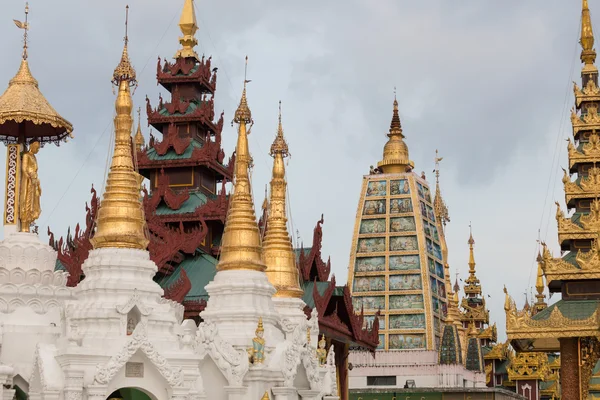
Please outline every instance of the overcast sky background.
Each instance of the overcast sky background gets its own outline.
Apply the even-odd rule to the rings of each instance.
[[[267,153],[276,132],[278,101],[283,101],[283,125],[292,156],[287,169],[293,222],[306,246],[311,245],[313,229],[322,212],[325,216],[323,254],[330,255],[338,283],[346,282],[350,247],[362,177],[381,157],[392,112],[393,90],[396,85],[401,119],[416,172],[425,171],[432,185],[435,150],[441,151],[441,186],[452,220],[447,229],[451,271],[467,276],[469,221],[473,224],[478,274],[494,320],[504,338],[503,284],[522,307],[525,292],[534,284],[538,232],[558,254],[554,200],[564,205],[560,167],[567,165],[565,140],[571,133],[568,112],[573,103],[572,80],[580,81],[579,45],[580,1],[553,0],[460,1],[354,0],[307,0],[300,2],[269,0],[197,0],[199,54],[213,55],[213,66],[219,67],[215,110],[225,110],[224,146],[228,158],[235,146],[236,132],[229,124],[241,94],[245,56],[249,55],[248,98],[255,122],[249,145],[255,161],[252,183],[258,207],[270,177],[271,159]],[[45,146],[39,154],[43,214],[38,222],[43,241],[48,224],[58,237],[84,218],[91,184],[102,187],[115,103],[110,81],[121,54],[124,32],[124,1],[30,0],[30,67],[44,94],[58,111],[74,125],[75,139],[59,147]],[[148,94],[154,107],[162,90],[155,81],[157,56],[171,58],[178,48],[178,22],[183,0],[130,0],[130,55],[140,82],[133,101],[145,111],[144,97]],[[18,69],[22,43],[21,32],[10,19],[23,19],[23,0],[4,0],[0,26],[0,86],[2,90]],[[590,3],[594,23],[600,19],[600,4]],[[144,111],[142,117],[144,135],[148,137]]]

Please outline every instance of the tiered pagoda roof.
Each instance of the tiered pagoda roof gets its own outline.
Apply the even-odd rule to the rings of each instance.
[[[596,339],[600,334],[599,319],[600,291],[600,201],[598,196],[600,187],[600,170],[596,164],[600,162],[599,137],[600,128],[598,70],[595,64],[596,54],[590,14],[587,0],[582,0],[581,36],[582,86],[574,85],[575,104],[571,113],[573,139],[568,141],[569,168],[564,170],[565,203],[571,215],[567,216],[558,203],[556,216],[561,256],[556,258],[544,244],[538,257],[537,302],[530,308],[518,310],[513,300],[507,293],[505,302],[507,335],[517,351],[561,352],[561,390],[564,399],[587,398],[593,370],[600,356],[600,342]],[[562,299],[548,307],[544,300],[544,276],[550,293],[561,293]]]

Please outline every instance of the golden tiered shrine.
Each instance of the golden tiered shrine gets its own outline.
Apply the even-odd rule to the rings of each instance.
[[[583,0],[581,35],[582,87],[574,85],[575,104],[571,116],[573,139],[568,141],[569,168],[565,172],[563,179],[567,209],[574,212],[569,217],[558,207],[556,216],[562,257],[554,257],[544,243],[538,260],[537,301],[530,309],[517,310],[514,302],[507,293],[505,302],[507,335],[517,352],[560,352],[560,376],[561,398],[565,400],[588,398],[591,378],[600,355],[600,343],[597,338],[600,332],[598,307],[600,303],[600,207],[600,171],[596,165],[600,158],[599,136],[600,130],[598,70],[595,64],[596,55],[590,13],[587,0]],[[544,301],[542,272],[550,293],[561,293],[562,299],[547,308]]]

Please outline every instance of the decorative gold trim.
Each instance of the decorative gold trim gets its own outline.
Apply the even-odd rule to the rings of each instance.
[[[533,319],[529,311],[525,310],[518,311],[514,301],[506,292],[505,308],[506,318],[506,332],[509,340],[520,339],[555,338],[594,336],[598,334],[600,320],[597,308],[591,316],[585,319],[575,320],[564,316],[558,307],[554,306],[548,318],[544,320],[537,320]]]
[[[20,190],[21,148],[21,144],[7,144],[6,168],[5,189],[5,202],[4,225],[18,225],[19,219],[19,194]]]

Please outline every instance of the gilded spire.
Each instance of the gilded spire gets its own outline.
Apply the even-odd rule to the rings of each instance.
[[[299,275],[295,255],[287,228],[286,207],[286,186],[284,158],[289,156],[289,149],[284,137],[282,125],[281,102],[279,102],[279,121],[277,133],[269,153],[274,158],[271,184],[271,193],[269,205],[269,211],[263,245],[264,260],[267,267],[266,273],[269,280],[277,290],[275,297],[301,298],[303,293],[299,283]]]
[[[137,113],[138,111],[138,121],[137,130],[134,139],[134,141],[136,149],[141,150],[145,144],[145,142],[141,129],[141,108],[138,108]]]
[[[439,156],[438,150],[436,148],[435,164],[436,186],[436,192],[434,200],[434,208],[435,214],[438,218],[443,226],[445,226],[447,222],[450,222],[449,214],[448,209],[442,197],[441,191],[439,183],[439,179],[440,171],[439,164],[444,158]]]
[[[597,70],[594,64],[596,57],[596,53],[594,49],[594,39],[590,14],[587,0],[582,0],[581,34],[580,43],[582,48],[581,57],[580,55],[581,60],[584,64],[584,72],[592,72]]]
[[[249,177],[249,169],[252,162],[248,147],[247,124],[251,122],[250,110],[247,105],[246,96],[246,81],[245,79],[243,92],[239,107],[235,114],[234,122],[239,123],[234,174],[234,184],[233,193],[230,198],[230,204],[222,240],[222,246],[219,263],[217,265],[217,271],[232,270],[248,270],[265,271],[266,267],[263,260],[263,253],[261,243],[260,233],[256,219]]]
[[[414,163],[409,159],[408,147],[404,141],[404,137],[401,126],[398,108],[398,103],[395,95],[393,106],[393,114],[388,135],[389,139],[384,147],[383,160],[378,162],[378,167],[383,170],[383,173],[402,173],[410,171],[414,167]]]
[[[233,123],[234,122],[239,124],[243,123],[244,125],[253,123],[251,112],[248,105],[246,95],[246,84],[250,82],[250,80],[247,80],[247,72],[248,58],[246,55],[245,62],[246,62],[245,69],[245,73],[243,90],[239,105],[236,111],[235,111]]]
[[[146,249],[148,242],[145,233],[145,218],[140,198],[138,178],[134,168],[131,149],[130,139],[133,123],[131,114],[133,109],[130,87],[136,84],[135,71],[131,65],[127,51],[128,38],[127,33],[127,17],[126,26],[125,43],[120,63],[115,70],[112,82],[119,88],[115,105],[116,115],[114,120],[115,136],[115,143],[112,161],[106,184],[106,189],[98,213],[96,233],[91,241],[94,248],[117,248]]]
[[[45,130],[50,130],[51,126],[54,130],[53,135],[60,140],[73,131],[72,125],[57,113],[44,96],[39,89],[38,82],[32,75],[28,63],[28,31],[30,26],[28,20],[29,7],[26,3],[25,12],[25,22],[14,20],[15,25],[24,31],[24,43],[21,63],[17,74],[10,80],[8,88],[0,97],[0,126],[9,121],[13,121],[19,124],[25,121],[33,122],[33,130],[41,125],[45,125]],[[15,136],[14,132],[5,133],[0,131],[0,136]],[[39,131],[35,136],[39,141],[41,135]],[[32,139],[30,136],[25,139]]]
[[[472,228],[470,224],[470,236],[468,241],[470,254],[469,257],[469,276],[465,282],[466,284],[464,288],[465,294],[470,297],[475,297],[481,295],[481,289],[480,282],[476,275],[474,255],[474,246],[475,242],[472,235]]]
[[[195,36],[198,29],[194,4],[194,0],[185,0],[185,1],[181,17],[179,22],[179,26],[183,36],[178,39],[182,47],[181,49],[177,51],[175,58],[185,58],[192,57],[198,60],[198,56],[194,49],[198,42]]]

